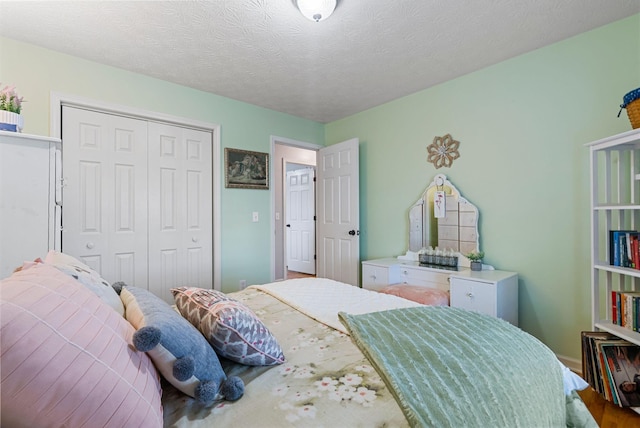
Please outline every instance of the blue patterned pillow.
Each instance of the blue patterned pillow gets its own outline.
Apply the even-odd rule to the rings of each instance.
[[[283,352],[276,339],[264,324],[248,307],[218,291],[193,287],[179,287],[171,290],[180,313],[203,334],[219,355],[232,361],[247,365],[257,366],[281,364],[285,361]]]

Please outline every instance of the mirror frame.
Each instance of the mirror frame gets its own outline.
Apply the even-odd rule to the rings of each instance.
[[[417,253],[422,248],[430,246],[434,248],[438,245],[433,243],[433,235],[430,230],[437,229],[437,220],[433,215],[433,193],[438,189],[444,190],[448,196],[452,196],[456,198],[459,205],[466,205],[464,211],[475,213],[475,220],[472,225],[468,225],[465,227],[471,227],[475,236],[475,245],[474,250],[479,252],[480,244],[480,236],[478,227],[479,219],[479,211],[477,207],[466,199],[460,192],[453,183],[450,182],[444,174],[437,174],[424,191],[421,196],[409,209],[409,248],[406,254]],[[470,262],[465,256],[470,250],[463,253],[457,250],[459,258],[459,265],[468,266]]]

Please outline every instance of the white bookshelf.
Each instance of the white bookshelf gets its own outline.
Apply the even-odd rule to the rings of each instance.
[[[590,155],[591,190],[591,268],[592,321],[594,329],[606,331],[633,343],[640,345],[640,334],[626,327],[618,326],[612,322],[612,291],[640,291],[640,270],[611,265],[609,250],[609,230],[633,230],[640,231],[640,129],[637,129],[589,143]]]

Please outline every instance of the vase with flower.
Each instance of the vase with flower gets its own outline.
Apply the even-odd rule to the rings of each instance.
[[[0,130],[18,132],[22,132],[24,124],[24,120],[21,114],[23,99],[24,98],[19,96],[14,86],[6,86],[0,90]]]

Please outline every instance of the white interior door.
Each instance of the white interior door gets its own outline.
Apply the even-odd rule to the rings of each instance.
[[[317,172],[317,276],[328,278],[358,286],[359,259],[359,141],[357,138],[320,149],[318,153]]]
[[[286,172],[286,190],[287,194],[286,203],[287,263],[288,270],[310,274],[316,274],[315,257],[315,188],[314,181],[315,173],[313,168],[306,168]]]
[[[149,122],[149,231],[149,289],[170,303],[174,301],[169,289],[179,286],[190,286],[213,289],[212,251],[212,133],[164,124]]]
[[[147,289],[147,121],[134,119],[64,106],[62,118],[62,156],[64,184],[62,194],[64,210],[63,217],[62,250],[79,259],[96,270],[109,282],[121,281]]]

